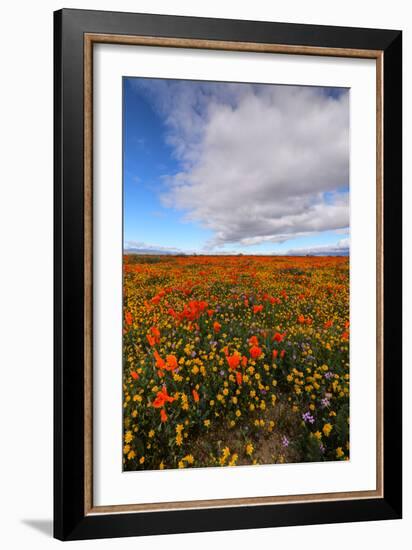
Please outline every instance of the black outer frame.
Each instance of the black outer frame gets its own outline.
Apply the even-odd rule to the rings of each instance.
[[[402,161],[402,31],[353,28],[141,14],[64,9],[54,12],[54,326],[54,536],[61,540],[68,540],[222,530],[390,519],[401,518],[402,508]],[[375,50],[384,52],[384,155],[384,340],[391,344],[384,347],[384,498],[301,503],[113,514],[85,515],[84,510],[84,236],[84,114],[83,33],[118,34],[249,42]]]

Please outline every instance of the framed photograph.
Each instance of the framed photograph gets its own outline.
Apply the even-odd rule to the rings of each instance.
[[[55,459],[54,536],[66,540],[401,518],[402,511],[401,342],[402,33],[398,31],[75,10],[55,12]]]

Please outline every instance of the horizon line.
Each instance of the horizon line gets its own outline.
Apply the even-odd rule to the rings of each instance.
[[[212,256],[223,257],[251,256],[262,257],[330,257],[350,257],[350,253],[334,254],[325,254],[317,253],[319,254],[301,253],[230,253],[196,253],[174,252],[141,252],[129,250],[123,250],[123,255],[150,256],[184,256],[188,257],[195,256],[208,257]]]

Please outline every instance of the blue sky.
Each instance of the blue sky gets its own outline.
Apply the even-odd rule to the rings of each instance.
[[[343,89],[263,85],[215,83],[154,79],[124,78],[123,128],[124,176],[124,249],[160,252],[272,254],[347,254],[349,243],[349,92]]]

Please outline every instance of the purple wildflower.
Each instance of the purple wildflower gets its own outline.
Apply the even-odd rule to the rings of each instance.
[[[283,437],[282,435],[282,447],[288,447],[290,442],[288,438],[284,435]]]
[[[302,415],[302,419],[306,422],[312,424],[315,422],[315,419],[312,414],[308,411]]]

